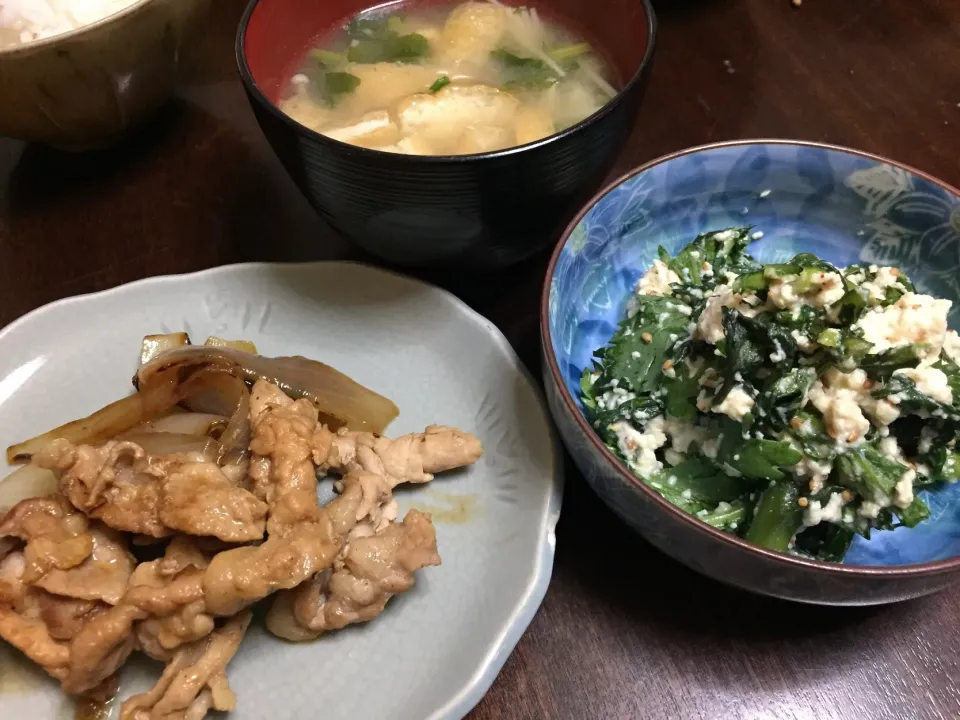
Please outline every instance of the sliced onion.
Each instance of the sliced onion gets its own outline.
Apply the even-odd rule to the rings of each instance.
[[[261,378],[273,383],[290,396],[309,399],[319,410],[322,420],[333,427],[344,426],[352,430],[382,432],[386,425],[399,414],[396,405],[388,399],[364,387],[333,368],[322,363],[301,357],[266,358],[230,349],[204,346],[189,346],[168,351],[140,369],[134,381],[142,390],[146,387],[176,386],[191,382],[209,372],[227,373],[251,382]]]
[[[179,383],[175,373],[151,375],[151,381],[141,384],[140,392],[110,404],[87,417],[74,421],[7,448],[7,461],[12,464],[26,462],[37,452],[55,439],[64,438],[75,444],[95,444],[115,437],[147,422],[171,413],[177,404],[193,394],[202,396],[212,387],[217,389],[205,395],[210,406],[223,410],[222,417],[230,417],[240,402],[238,386],[244,384],[223,373],[206,368],[200,372],[190,373],[185,381]],[[233,392],[232,397],[223,397],[220,392]],[[212,397],[220,398],[215,404]]]
[[[143,365],[149,362],[160,354],[176,347],[190,345],[190,340],[188,335],[183,332],[177,333],[158,335],[148,335],[143,338],[141,346],[141,355],[140,364]]]
[[[55,439],[64,438],[75,444],[86,443],[96,443],[114,437],[146,420],[141,395],[131,395],[108,405],[87,417],[73,421],[26,441],[7,447],[7,461],[12,464],[26,462],[37,452]]]
[[[253,354],[257,354],[257,348],[253,342],[245,340],[232,341],[213,336],[209,336],[204,344],[205,346],[230,348],[236,350]]]
[[[218,459],[221,465],[240,465],[247,459],[252,432],[250,420],[250,394],[244,384],[244,391],[241,395],[241,399],[234,413],[219,439],[222,450]]]
[[[0,481],[0,518],[10,508],[25,499],[50,495],[56,492],[58,488],[57,479],[53,472],[34,465],[29,464],[15,470]]]
[[[250,393],[243,379],[220,371],[211,371],[207,370],[192,377],[185,385],[183,405],[192,412],[219,415],[225,418],[231,418]]]
[[[154,420],[148,421],[132,429],[130,433],[149,433],[153,432],[203,436],[209,436],[218,431],[222,432],[228,423],[229,417],[216,414],[185,412],[172,412],[171,414]]]
[[[244,382],[264,379],[277,385],[290,396],[309,399],[320,412],[321,420],[334,429],[344,426],[349,429],[379,433],[400,413],[393,402],[359,384],[330,366],[302,357],[265,358],[225,347],[187,346],[168,351],[141,367],[134,380],[138,393],[114,402],[89,416],[69,423],[7,448],[7,460],[11,463],[24,463],[54,439],[63,438],[75,444],[96,444],[172,412],[176,405],[184,401],[193,412],[234,417],[248,395]],[[229,446],[238,447],[236,438],[244,437],[241,423],[230,435]]]
[[[124,440],[135,443],[143,448],[147,455],[153,457],[181,454],[186,455],[196,455],[209,462],[215,462],[223,452],[220,443],[213,438],[200,436],[165,432],[130,432],[123,436]]]

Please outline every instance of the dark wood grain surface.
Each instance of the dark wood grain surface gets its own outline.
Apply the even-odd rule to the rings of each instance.
[[[701,578],[658,553],[621,526],[570,466],[552,584],[538,615],[472,718],[609,718],[743,720],[960,719],[960,596],[947,594],[888,608],[857,610],[803,608],[750,596]],[[242,0],[217,0],[194,82],[132,141],[117,150],[74,157],[0,138],[0,324],[47,302],[153,275],[189,271],[243,260],[296,260],[358,256],[322,225],[284,174],[258,131],[234,72],[232,44]],[[657,3],[661,29],[649,91],[632,140],[616,172],[684,146],[735,138],[787,137],[843,144],[896,158],[960,186],[960,5],[957,0],[806,0],[796,9],[789,0],[662,0]],[[545,256],[490,279],[426,277],[447,286],[499,325],[537,375],[537,303]]]

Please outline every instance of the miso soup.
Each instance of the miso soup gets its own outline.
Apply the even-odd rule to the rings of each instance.
[[[537,141],[570,127],[596,112],[616,95],[613,72],[595,49],[565,28],[542,18],[535,9],[506,7],[497,2],[468,2],[409,12],[363,13],[309,52],[284,93],[279,107],[294,120],[331,138],[370,149],[415,155],[453,155],[489,152]]]

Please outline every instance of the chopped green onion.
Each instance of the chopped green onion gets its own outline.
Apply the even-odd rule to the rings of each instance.
[[[443,75],[436,80],[429,88],[429,93],[435,93],[439,91],[451,83],[450,77]]]
[[[584,42],[556,48],[548,51],[548,56],[555,61],[560,62],[577,58],[590,53],[592,49],[589,43]]]
[[[350,94],[360,85],[361,81],[357,76],[344,72],[328,72],[325,75],[322,93],[328,107],[335,107],[343,95]]]
[[[424,36],[414,33],[405,35],[401,35],[391,32],[383,37],[357,40],[348,50],[347,57],[349,61],[359,63],[396,62],[414,62],[430,54],[430,48],[428,40]]]
[[[324,69],[335,69],[347,63],[347,59],[345,55],[331,51],[317,48],[310,52],[310,57],[321,65]]]
[[[823,346],[832,348],[837,347],[840,342],[841,334],[836,328],[828,328],[820,333],[816,340],[817,343]]]

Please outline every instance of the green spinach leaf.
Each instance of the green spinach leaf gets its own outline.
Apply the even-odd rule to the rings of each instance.
[[[638,394],[658,390],[663,376],[663,364],[667,361],[670,349],[680,335],[686,332],[688,317],[681,310],[685,307],[671,298],[656,296],[637,296],[638,309],[634,316],[625,320],[609,345],[597,351],[596,355],[603,374],[597,387],[604,387],[616,379],[620,386]]]
[[[546,63],[536,58],[521,57],[502,48],[493,51],[490,56],[500,70],[502,88],[509,90],[517,90],[544,89],[558,82],[558,78],[554,72]]]

